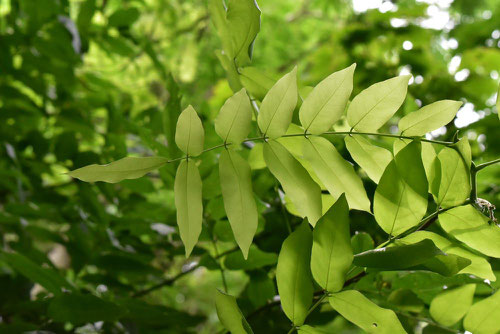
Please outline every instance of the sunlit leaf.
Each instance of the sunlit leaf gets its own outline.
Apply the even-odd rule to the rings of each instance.
[[[266,94],[276,82],[274,76],[270,76],[267,72],[263,71],[256,67],[244,67],[239,69],[240,78],[241,82],[248,91],[253,96],[261,101],[265,96]]]
[[[345,276],[352,263],[353,257],[353,252],[351,247],[349,223],[349,208],[344,194],[342,194],[336,202],[328,211],[317,223],[313,231],[313,242],[311,260],[311,269],[313,277],[320,286],[327,291],[332,292],[336,292],[342,289],[345,280]]]
[[[175,141],[178,147],[186,154],[190,156],[197,156],[203,151],[204,135],[203,127],[201,121],[193,107],[190,105],[179,116],[176,128]]]
[[[253,237],[257,229],[258,215],[256,204],[253,195],[251,179],[251,172],[248,163],[235,152],[231,150],[223,150],[219,159],[219,175],[225,210],[236,240],[246,259],[248,254],[248,249],[252,243]]]
[[[437,194],[437,200],[438,205],[444,208],[455,206],[464,203],[469,196],[471,190],[469,169],[461,155],[457,149],[445,147],[437,154],[437,159],[439,159],[440,173],[439,171],[440,180],[438,188],[437,185],[437,181],[434,185],[432,192]]]
[[[177,222],[179,229],[180,235],[185,247],[186,257],[188,257],[196,244],[202,228],[202,214],[203,210],[202,203],[202,183],[197,166],[193,160],[183,160],[178,167],[175,179],[174,189],[175,197],[175,204],[177,211]]]
[[[93,164],[68,172],[68,175],[86,182],[95,182],[100,181],[114,183],[127,179],[135,179],[143,176],[148,173],[161,167],[167,163],[168,159],[161,157],[127,157],[105,165],[101,165]]]
[[[374,214],[377,222],[382,228],[386,232],[391,235],[397,235],[409,228],[417,225],[426,213],[428,203],[427,198],[428,187],[425,173],[420,154],[420,142],[414,141],[402,149],[389,164],[383,174],[380,180],[374,196]]]
[[[389,164],[393,157],[390,151],[381,147],[372,144],[366,139],[358,135],[359,136],[346,136],[345,139],[346,147],[354,160],[367,174],[375,183],[378,183],[387,165]]]
[[[215,298],[215,302],[217,314],[220,321],[224,326],[227,330],[234,334],[249,334],[253,332],[250,326],[243,315],[238,305],[235,297],[224,293],[218,290],[217,290]]]
[[[467,312],[472,305],[474,293],[476,288],[476,284],[467,284],[451,290],[446,290],[435,297],[431,302],[429,311],[433,319],[445,326],[451,326],[457,323]]]
[[[260,29],[260,17],[261,13],[257,3],[253,0],[241,0],[237,1],[229,1],[227,4],[227,15],[226,15],[229,33],[232,43],[232,57],[237,59],[239,65],[244,65],[251,62],[253,43]]]
[[[335,310],[346,319],[359,327],[367,333],[406,333],[396,315],[392,310],[381,308],[356,290],[348,290],[333,294],[329,299],[330,304],[334,310]]]
[[[464,328],[471,333],[478,334],[497,334],[500,330],[500,323],[498,320],[500,316],[500,289],[491,296],[475,303],[472,306],[465,317],[463,323]]]
[[[313,170],[334,198],[338,198],[344,192],[351,208],[370,212],[370,202],[367,196],[361,180],[354,170],[353,166],[348,162],[338,153],[333,144],[326,139],[321,137],[310,137],[309,140],[304,140],[303,145],[303,155],[310,163]]]
[[[264,156],[267,166],[273,174],[280,182],[286,194],[290,197],[300,214],[308,218],[313,227],[316,222],[321,216],[322,211],[321,200],[321,189],[312,179],[304,168],[280,143],[274,141],[270,141],[264,145]]]
[[[496,278],[489,263],[485,257],[472,252],[459,244],[433,232],[425,231],[417,231],[399,240],[402,242],[409,243],[414,243],[419,242],[425,239],[429,239],[433,241],[435,245],[445,253],[457,255],[470,260],[471,264],[460,271],[460,273],[468,273],[494,282]]]
[[[297,69],[296,67],[289,73],[283,76],[269,91],[263,100],[260,109],[258,117],[258,125],[263,134],[272,139],[277,138],[285,134],[291,122],[294,109],[297,103],[298,94],[297,89]]]
[[[226,101],[220,110],[215,122],[215,130],[225,143],[239,144],[247,136],[251,129],[252,112],[252,108],[250,104],[250,101],[246,93],[245,89],[242,89],[227,100]]]
[[[376,131],[386,123],[395,113],[402,104],[406,96],[410,75],[402,75],[374,84],[361,92],[353,99],[348,108],[347,113],[347,119],[350,126],[356,130],[365,132],[372,131]]]
[[[254,245],[251,245],[248,252],[248,257],[245,259],[242,254],[238,252],[234,252],[226,256],[224,260],[224,265],[227,269],[232,270],[255,270],[267,266],[275,265],[278,257],[276,253],[266,252],[262,251]]]
[[[488,218],[478,211],[471,205],[466,205],[451,209],[439,215],[439,222],[441,226],[448,234],[462,242],[471,248],[491,257],[500,258],[500,227],[494,224],[490,224]]]
[[[316,134],[320,134],[329,130],[333,125],[343,114],[353,87],[353,75],[356,65],[354,64],[349,67],[334,73],[330,75],[318,84],[308,95],[302,104],[299,113],[300,121],[304,129],[309,133]]]
[[[425,106],[414,112],[409,113],[400,120],[398,125],[401,133],[406,136],[422,136],[447,124],[453,120],[458,110],[463,104],[461,101],[443,100]]]
[[[304,221],[283,243],[279,256],[276,274],[277,284],[282,306],[284,312],[294,325],[302,325],[307,315],[308,309],[312,302],[313,294],[313,286],[310,266],[311,250],[313,239],[308,222]]]

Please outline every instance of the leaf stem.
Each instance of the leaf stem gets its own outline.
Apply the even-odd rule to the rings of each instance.
[[[484,168],[497,163],[500,163],[500,158],[487,162],[483,163],[476,166],[475,165],[475,170],[478,171],[482,170]]]

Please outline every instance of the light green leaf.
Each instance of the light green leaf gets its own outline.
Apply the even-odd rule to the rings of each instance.
[[[446,208],[462,204],[469,197],[471,189],[469,169],[461,155],[456,149],[448,147],[444,147],[438,154],[440,170],[439,175],[439,185],[436,180],[433,186],[432,193],[436,193],[437,195],[436,201],[439,206]]]
[[[250,165],[235,152],[231,150],[223,150],[219,159],[219,175],[225,210],[237,243],[242,251],[246,260],[248,254],[248,250],[251,244],[257,228],[258,218],[258,214],[252,188]]]
[[[215,120],[215,132],[221,137],[225,143],[239,144],[243,141],[251,130],[252,110],[249,99],[244,88],[228,99],[225,102]]]
[[[434,147],[431,143],[426,142],[422,142],[422,162],[424,166],[425,171],[428,182],[428,190],[436,199],[438,194],[439,188],[439,184],[441,181],[441,165]]]
[[[374,196],[374,214],[377,222],[382,228],[386,232],[391,235],[397,235],[410,228],[417,225],[425,214],[427,209],[428,202],[427,198],[428,186],[424,168],[421,159],[420,142],[414,141],[402,149],[389,164],[383,174],[380,180]]]
[[[431,302],[429,311],[433,319],[445,326],[451,326],[457,323],[467,312],[472,305],[474,294],[476,288],[476,284],[467,284],[451,290],[446,290],[435,297]]]
[[[216,310],[219,319],[225,328],[233,334],[249,334],[253,333],[252,329],[244,317],[240,309],[239,308],[235,297],[224,293],[218,290],[217,290],[215,298]]]
[[[222,42],[222,46],[226,54],[233,58],[234,53],[232,43],[230,32],[226,18],[226,10],[224,6],[224,2],[221,0],[208,0],[208,8],[210,13],[210,17]]]
[[[311,268],[312,274],[317,283],[328,292],[336,292],[341,290],[345,281],[345,276],[351,266],[353,258],[353,252],[351,247],[349,221],[349,208],[344,194],[342,194],[336,202],[328,211],[317,223],[313,231],[313,241],[311,263]]]
[[[275,83],[276,81],[274,76],[270,76],[267,72],[262,71],[258,68],[254,67],[244,67],[239,69],[239,73],[241,82],[251,95],[259,100],[262,100]]]
[[[264,158],[268,167],[272,173],[280,182],[285,192],[290,198],[301,215],[308,218],[310,223],[314,225],[321,216],[322,211],[321,190],[319,186],[315,183],[301,164],[279,143],[275,141],[270,141],[264,145]]]
[[[255,0],[230,0],[227,5],[227,27],[232,43],[232,57],[238,61],[238,65],[245,65],[251,62],[253,43],[260,29],[260,17],[261,13]]]
[[[354,254],[358,254],[365,251],[370,250],[374,248],[374,242],[370,234],[369,234],[365,232],[357,232],[352,236],[351,240],[351,244],[352,248]]]
[[[87,166],[68,172],[68,175],[86,182],[95,182],[100,181],[114,183],[127,179],[135,179],[141,177],[146,174],[161,167],[167,163],[168,159],[161,157],[127,157],[105,165],[100,165],[94,164]]]
[[[346,136],[345,139],[346,146],[354,161],[359,164],[359,165],[375,183],[378,183],[386,167],[391,161],[393,157],[390,151],[384,148],[372,144],[366,139],[359,135],[357,136]]]
[[[320,137],[310,137],[309,140],[303,140],[303,154],[307,161],[309,161],[315,173],[334,198],[338,198],[344,192],[351,208],[370,212],[370,202],[367,196],[361,180],[350,163],[343,159],[331,142],[324,138]]]
[[[261,169],[266,167],[266,165],[263,154],[263,148],[264,144],[262,143],[255,143],[255,144],[252,148],[248,156],[248,161],[250,166],[252,170],[256,170]]]
[[[451,209],[439,215],[439,222],[442,228],[449,234],[471,248],[491,257],[500,258],[500,228],[494,224],[490,224],[488,218],[475,209],[472,205],[466,205]]]
[[[470,274],[492,281],[496,281],[496,278],[489,263],[485,257],[476,254],[461,246],[457,243],[447,239],[444,237],[435,233],[427,231],[417,231],[399,240],[405,243],[415,243],[427,239],[432,240],[437,247],[447,254],[454,254],[470,260],[471,264],[460,271],[459,273]]]
[[[348,290],[333,294],[329,299],[331,306],[346,319],[359,327],[367,333],[393,334],[406,333],[395,313],[391,310],[382,308],[377,305],[357,291],[355,290]]]
[[[311,326],[307,325],[301,325],[297,330],[298,333],[301,334],[325,334],[329,333],[329,332],[315,328]]]
[[[202,203],[202,183],[197,166],[193,160],[183,160],[180,164],[177,170],[174,186],[175,204],[177,211],[177,223],[179,228],[180,236],[184,244],[187,258],[196,244],[202,228],[202,214],[203,210]]]
[[[284,312],[294,325],[299,326],[303,324],[313,297],[313,285],[310,266],[312,241],[313,242],[312,234],[306,220],[292,233],[291,233],[283,243],[278,260],[276,275],[278,291],[280,296],[282,308]]]
[[[463,103],[459,101],[447,100],[441,100],[443,101],[438,101],[423,107],[416,111],[408,114],[401,119],[398,124],[401,134],[408,136],[422,136],[451,122],[459,109]]]
[[[423,263],[437,255],[442,255],[443,253],[431,240],[425,239],[418,243],[379,248],[366,251],[355,255],[353,263],[360,267],[375,268],[383,270],[399,270],[409,268]]]
[[[466,330],[474,334],[497,334],[500,330],[500,321],[497,320],[500,318],[500,289],[491,296],[473,304],[466,316],[463,323],[465,330]]]
[[[289,73],[283,76],[269,91],[263,100],[260,109],[258,117],[258,125],[264,135],[265,135],[272,139],[277,138],[285,134],[291,122],[294,109],[296,107],[298,95],[297,88],[297,69],[295,66],[294,69]]]
[[[331,74],[317,85],[309,94],[302,104],[299,113],[300,121],[305,130],[309,133],[316,134],[320,134],[329,130],[335,122],[339,120],[344,111],[353,87],[353,76],[356,65],[355,63],[349,67]]]
[[[361,92],[353,99],[348,108],[347,113],[347,119],[350,126],[356,130],[365,132],[376,131],[386,123],[395,113],[404,101],[407,92],[408,82],[411,76],[409,75],[405,75],[396,77],[374,84]]]
[[[190,104],[179,116],[177,123],[175,137],[175,141],[178,147],[186,154],[190,156],[196,156],[202,153],[204,140],[204,132],[202,123],[193,107]]]

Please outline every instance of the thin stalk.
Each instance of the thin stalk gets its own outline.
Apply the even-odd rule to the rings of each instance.
[[[471,176],[471,188],[470,199],[473,205],[475,206],[477,201],[477,179],[478,165],[477,167],[473,161],[471,164],[471,172],[470,170]]]
[[[476,171],[479,171],[483,169],[484,168],[497,163],[500,163],[500,158],[491,161],[480,164],[475,167]]]
[[[221,262],[219,259],[219,267],[221,275],[222,282],[225,294],[226,293],[228,293],[228,291],[227,282],[225,277],[224,270],[221,264]],[[216,242],[216,240],[212,239],[212,241],[214,248],[216,258],[219,258],[219,254]]]

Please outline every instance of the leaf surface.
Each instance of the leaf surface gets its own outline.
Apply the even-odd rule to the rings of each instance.
[[[476,288],[476,284],[467,284],[451,290],[446,290],[435,297],[431,302],[429,311],[433,319],[445,326],[452,326],[462,319],[472,305],[474,294]]]
[[[308,133],[319,134],[326,132],[332,127],[334,123],[340,119],[344,111],[353,87],[353,76],[356,65],[354,64],[349,67],[331,74],[317,85],[309,94],[302,104],[299,113],[300,121],[303,127]]]
[[[500,258],[500,227],[494,224],[490,224],[488,218],[475,209],[471,204],[454,208],[440,214],[439,219],[440,226],[450,235],[473,249],[491,257]]]
[[[313,226],[321,216],[321,190],[304,168],[281,144],[275,141],[270,141],[264,145],[264,158],[268,167],[272,173],[280,182],[285,192],[290,198],[301,215],[308,217],[309,221]]]
[[[248,255],[248,250],[251,244],[257,228],[258,220],[258,213],[252,189],[251,171],[248,163],[235,152],[231,150],[222,150],[219,160],[219,175],[225,210],[235,238],[246,259]]]
[[[186,154],[190,156],[197,156],[203,151],[204,137],[204,132],[201,120],[193,107],[190,104],[179,116],[176,127],[175,140],[177,146]]]
[[[412,112],[404,116],[399,122],[398,126],[402,135],[409,136],[422,136],[447,124],[453,120],[458,110],[463,104],[461,101],[445,100],[438,101],[423,107],[415,112]]]
[[[215,120],[215,132],[221,137],[225,143],[239,144],[243,141],[251,130],[252,110],[249,99],[244,88],[242,89],[228,99],[221,108],[218,115]]]
[[[347,113],[348,124],[357,131],[366,132],[372,132],[376,131],[386,123],[396,112],[402,104],[406,96],[410,74],[396,77],[374,84],[361,92],[353,99],[348,108]]]
[[[197,166],[193,160],[182,160],[177,170],[174,186],[175,204],[177,211],[177,222],[181,238],[184,244],[186,253],[187,258],[196,244],[202,228],[202,215],[203,211],[202,202],[202,183]]]
[[[68,175],[86,182],[96,182],[100,181],[114,183],[127,179],[134,179],[139,178],[152,171],[161,167],[167,163],[168,159],[161,157],[127,157],[105,165],[101,165],[93,164],[68,172]]]
[[[377,222],[385,232],[391,235],[397,235],[410,228],[417,225],[425,214],[427,209],[428,199],[427,201],[428,186],[424,168],[421,159],[420,142],[414,141],[403,148],[388,165],[381,178],[377,187],[374,198],[374,214]]]
[[[468,331],[475,334],[497,334],[500,330],[500,321],[497,320],[500,318],[500,290],[498,290],[493,295],[473,304],[463,321],[464,328]]]
[[[235,297],[224,293],[218,290],[217,290],[215,298],[216,311],[220,321],[227,330],[234,334],[254,334],[250,326],[244,317],[238,305]]]
[[[311,251],[313,240],[312,234],[306,220],[292,233],[291,233],[283,243],[278,260],[276,275],[278,291],[280,296],[282,308],[284,312],[294,325],[299,326],[303,324],[313,297],[313,286],[310,267]]]
[[[349,208],[344,194],[342,194],[332,207],[328,211],[317,223],[313,231],[313,241],[311,261],[311,268],[312,274],[317,283],[324,289],[329,292],[336,292],[341,290],[345,281],[345,277],[353,261],[353,254],[350,237],[349,218]]]
[[[333,294],[329,299],[330,305],[347,320],[353,323],[368,333],[382,333],[386,334],[393,333],[393,334],[406,333],[396,315],[392,310],[381,308],[356,290],[348,290]]]
[[[343,159],[331,142],[324,138],[320,137],[311,137],[303,141],[303,155],[310,163],[315,173],[334,198],[338,198],[344,192],[351,208],[370,212],[370,202],[367,196],[361,180],[350,163]]]
[[[277,138],[285,134],[291,122],[294,109],[296,107],[298,95],[297,86],[297,68],[295,67],[292,71],[284,76],[276,82],[263,99],[258,116],[258,125],[263,134],[272,139]]]

